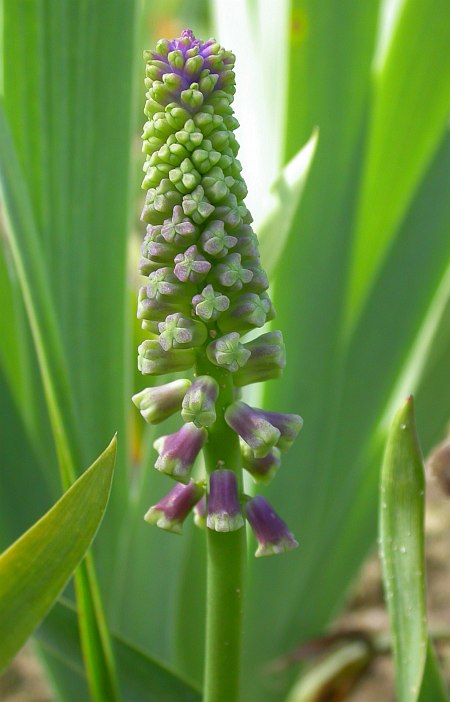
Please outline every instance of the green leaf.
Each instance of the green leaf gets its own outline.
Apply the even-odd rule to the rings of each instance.
[[[373,106],[366,164],[362,185],[349,303],[348,322],[357,313],[382,259],[386,255],[390,243],[410,204],[416,190],[428,168],[447,128],[450,99],[450,23],[446,21],[448,6],[447,0],[407,0],[404,4],[383,64],[375,77]]]
[[[60,465],[62,483],[65,488],[75,479],[75,466],[78,456],[77,441],[75,435],[75,415],[70,392],[67,370],[58,332],[56,319],[34,216],[29,196],[13,142],[3,102],[0,102],[0,193],[5,207],[6,223],[6,231],[16,272],[20,285],[33,337],[38,358]]]
[[[427,654],[421,689],[418,699],[419,702],[448,702],[449,698],[438,664],[433,645],[429,639],[427,649]]]
[[[427,634],[425,592],[424,535],[424,496],[425,484],[423,462],[416,432],[413,400],[410,396],[394,417],[388,437],[381,475],[380,494],[380,549],[382,561],[384,585],[390,620],[396,676],[397,695],[399,702],[414,702],[418,699],[425,665],[427,646]]]
[[[122,695],[124,702],[140,702],[144,699],[149,702],[200,702],[200,693],[188,683],[178,677],[164,666],[151,658],[134,646],[114,634],[112,639],[121,686]],[[68,602],[60,600],[51,611],[45,623],[36,633],[36,638],[44,650],[59,659],[62,665],[73,670],[81,680],[84,674],[77,634],[77,623],[76,612]]]
[[[42,254],[36,222],[5,112],[0,101],[0,183],[7,219],[7,234],[32,333],[57,452],[63,488],[67,488],[76,475],[76,466],[81,464],[81,446],[78,433],[72,393],[54,307]],[[89,553],[75,575],[76,590],[80,608],[84,615],[80,623],[80,628],[86,664],[91,670],[91,685],[94,696],[105,693],[114,699],[114,669],[108,638],[108,634],[93,562]]]
[[[53,604],[71,575],[81,560],[95,535],[104,514],[110,491],[116,452],[116,438],[89,469],[81,476],[46,514],[0,556],[0,630],[2,634],[0,645],[0,667],[4,667],[19,649]]]
[[[284,248],[291,229],[294,216],[299,206],[301,197],[316,150],[319,137],[319,130],[315,129],[308,141],[290,161],[284,168],[280,176],[275,182],[271,189],[271,208],[267,216],[258,228],[258,237],[260,241],[260,253],[263,266],[269,276],[273,274]]]

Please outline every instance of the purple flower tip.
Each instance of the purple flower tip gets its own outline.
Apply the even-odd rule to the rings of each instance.
[[[268,556],[285,552],[293,549],[297,547],[298,543],[284,522],[275,512],[267,500],[261,496],[256,496],[247,503],[246,508],[246,515],[258,542],[258,547],[255,553],[256,557]]]
[[[239,499],[237,480],[233,471],[225,469],[214,470],[210,477],[210,488],[208,501],[207,528],[220,532],[228,532],[237,530],[244,525]]]
[[[203,487],[191,480],[187,485],[176,484],[171,491],[156,504],[149,509],[144,518],[148,523],[153,524],[163,529],[174,533],[181,534],[182,524],[195,504],[201,499],[203,492]]]
[[[156,469],[171,476],[182,483],[187,483],[189,478],[189,473],[199,452],[207,440],[207,431],[203,428],[198,428],[192,423],[185,423],[180,430],[172,434],[161,437],[154,442],[154,448],[158,451],[159,456],[155,464]]]

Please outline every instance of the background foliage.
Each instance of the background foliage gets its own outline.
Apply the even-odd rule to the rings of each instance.
[[[283,378],[259,390],[266,406],[301,413],[306,423],[301,437],[285,459],[279,478],[264,490],[301,540],[301,549],[277,560],[249,561],[243,700],[250,702],[284,700],[290,680],[266,674],[267,662],[323,629],[342,604],[350,584],[375,538],[377,483],[387,425],[402,396],[414,391],[422,445],[425,452],[442,437],[449,414],[450,348],[450,140],[447,121],[450,98],[450,34],[445,0],[342,0],[245,0],[138,2],[134,0],[2,0],[2,102],[0,163],[5,231],[0,250],[0,439],[4,464],[0,476],[0,542],[4,548],[58,499],[71,471],[84,471],[118,431],[118,456],[109,507],[92,551],[102,604],[87,635],[95,643],[95,628],[104,609],[113,643],[124,699],[135,699],[129,669],[150,670],[143,684],[161,700],[166,684],[141,656],[153,656],[195,684],[201,682],[204,585],[204,535],[190,526],[181,540],[147,527],[141,515],[164,491],[164,482],[152,468],[152,428],[143,429],[129,398],[143,383],[133,371],[140,331],[133,322],[138,281],[135,272],[142,227],[138,224],[140,151],[138,136],[143,102],[141,50],[161,36],[175,36],[186,25],[203,37],[212,33],[237,55],[236,114],[242,125],[238,135],[251,208],[272,280],[278,327],[284,331],[289,361]],[[42,655],[60,695],[70,701],[84,698],[86,681],[72,666],[81,654],[74,630],[74,592],[70,587],[38,633]],[[317,143],[305,162],[294,158],[317,129]],[[95,601],[95,577],[84,589],[84,604]]]

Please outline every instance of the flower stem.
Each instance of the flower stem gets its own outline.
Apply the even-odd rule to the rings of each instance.
[[[246,540],[245,527],[236,531],[223,533],[207,529],[207,583],[206,614],[206,645],[204,687],[204,702],[239,702],[241,644],[243,609],[243,586]],[[233,400],[233,387],[231,374],[212,365],[205,357],[198,361],[197,372],[215,377],[220,387],[219,397],[216,404],[217,418],[209,433],[209,439],[204,449],[206,468],[209,474],[217,467],[223,467],[235,471],[240,490],[242,486],[242,470],[238,436],[229,428],[224,419],[224,410]]]

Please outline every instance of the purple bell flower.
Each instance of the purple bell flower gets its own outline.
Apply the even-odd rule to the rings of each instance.
[[[233,471],[226,469],[218,469],[213,471],[210,477],[210,487],[208,500],[207,523],[207,528],[220,532],[228,532],[237,530],[244,525],[239,498],[238,488],[236,476]]]
[[[225,419],[229,426],[250,446],[256,458],[262,458],[268,454],[271,448],[275,446],[281,450],[287,450],[292,444],[303,425],[303,420],[299,415],[269,412],[251,407],[240,400],[230,405],[225,412]]]
[[[276,445],[280,437],[280,431],[262,416],[259,411],[252,408],[242,401],[236,401],[227,408],[224,415],[227,423],[251,448],[256,458],[262,458],[268,454],[272,447]]]
[[[180,430],[172,434],[161,437],[156,440],[153,445],[158,452],[159,456],[155,464],[156,469],[171,476],[182,483],[187,483],[189,478],[189,474],[199,452],[207,440],[207,431],[203,428],[198,428],[192,423],[187,423],[182,426]]]
[[[240,438],[240,443],[242,462],[243,467],[253,478],[256,483],[269,484],[277,472],[281,463],[280,452],[278,448],[273,447],[265,457],[259,458],[255,458],[252,449]]]
[[[191,480],[187,485],[177,484],[173,487],[171,491],[156,504],[149,509],[144,518],[149,523],[171,532],[181,534],[184,521],[194,506],[201,498],[204,491],[202,486]]]
[[[298,543],[284,522],[275,512],[267,500],[262,496],[256,496],[247,503],[246,508],[246,516],[250,524],[258,542],[258,547],[255,553],[256,557],[268,556],[285,552],[293,549],[297,547]]]

